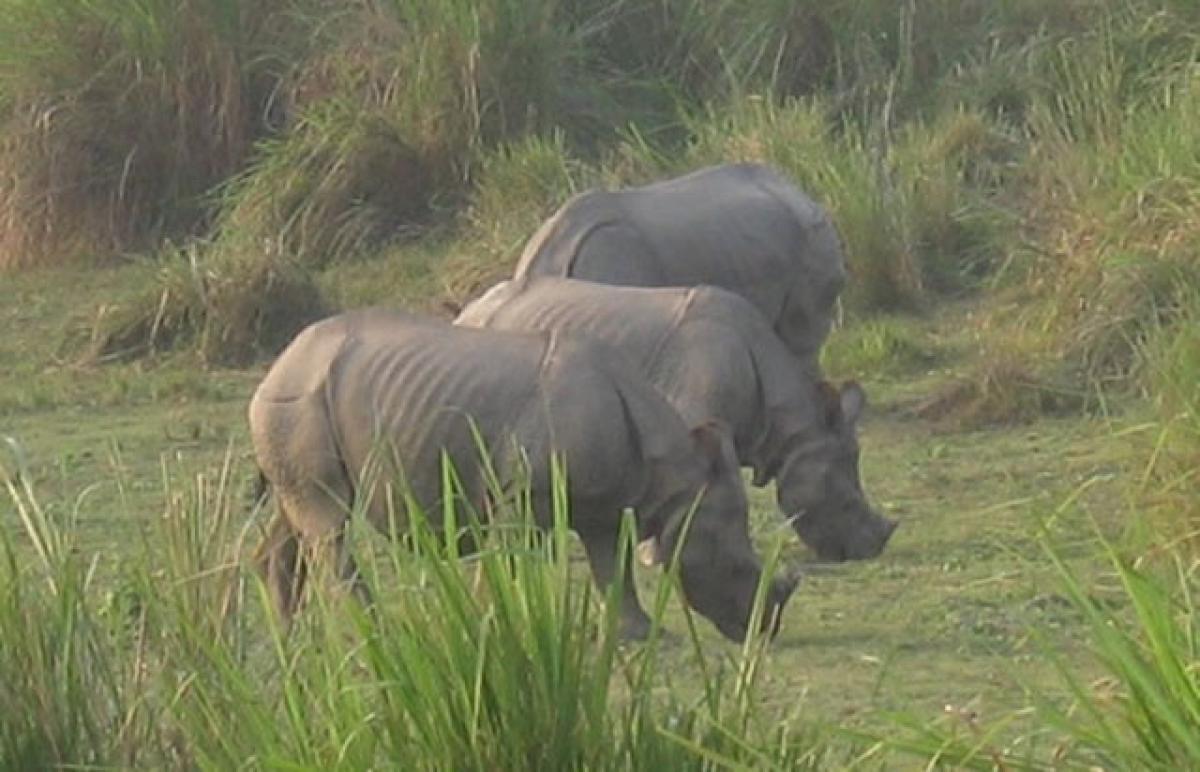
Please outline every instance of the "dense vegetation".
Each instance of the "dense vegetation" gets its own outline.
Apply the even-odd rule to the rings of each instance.
[[[125,264],[124,286],[77,309],[55,349],[67,360],[100,370],[121,359],[149,368],[171,356],[213,367],[265,358],[305,322],[333,309],[386,301],[440,311],[507,272],[532,228],[571,193],[590,186],[632,184],[727,160],[774,163],[830,209],[845,240],[853,277],[843,301],[846,333],[826,354],[831,373],[900,372],[926,350],[906,322],[946,303],[970,303],[970,365],[934,385],[917,412],[952,428],[1037,421],[1050,414],[1106,413],[1121,398],[1149,406],[1149,437],[1128,501],[1154,527],[1137,552],[1114,546],[1112,558],[1136,613],[1115,621],[1085,592],[1072,592],[1119,687],[1109,703],[1080,686],[1078,714],[1043,704],[1047,724],[1076,739],[1027,764],[1054,765],[1053,753],[1100,765],[1182,767],[1200,758],[1193,559],[1200,504],[1200,5],[1186,0],[961,0],[835,2],[747,0],[0,0],[0,283],[23,272],[53,271],[65,278]],[[478,639],[410,619],[463,619],[479,612],[460,576],[423,564],[438,591],[378,621],[395,634],[349,641],[317,622],[295,648],[249,635],[220,610],[247,588],[237,582],[195,583],[225,563],[242,521],[229,478],[171,485],[173,514],[155,537],[177,552],[147,550],[119,596],[97,609],[88,565],[15,476],[9,494],[41,558],[25,566],[10,534],[3,576],[0,754],[29,766],[69,763],[229,767],[258,746],[257,766],[361,767],[408,752],[438,768],[437,748],[468,747],[478,768],[690,764],[819,765],[878,758],[869,740],[836,744],[755,720],[752,693],[759,652],[748,646],[730,699],[713,676],[700,702],[653,712],[640,686],[642,660],[623,661],[597,618],[558,579],[559,563],[483,563],[497,618]],[[1000,764],[989,732],[948,738],[922,726],[904,741],[911,751]],[[478,684],[532,669],[562,679],[483,696]],[[563,727],[508,724],[546,714],[536,705],[577,706]],[[298,675],[264,696],[254,674],[267,669]],[[179,591],[161,596],[149,588],[165,574]],[[405,679],[402,703],[378,685]],[[32,408],[5,390],[0,405]],[[165,705],[173,717],[162,726],[152,716]],[[446,663],[412,659],[444,651]]]

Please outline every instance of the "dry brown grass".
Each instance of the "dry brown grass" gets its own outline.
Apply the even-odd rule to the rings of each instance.
[[[968,374],[955,378],[912,409],[915,414],[946,429],[967,429],[1029,423],[1049,415],[1077,412],[1087,405],[1086,395],[1075,387],[1055,382],[1032,360],[1016,352],[995,348],[982,354],[978,363]]]
[[[204,226],[208,213],[202,194],[240,166],[259,132],[270,85],[256,70],[246,43],[274,23],[278,3],[268,2],[237,18],[239,4],[186,2],[165,3],[133,13],[123,3],[103,2],[84,4],[17,2],[7,9],[15,16],[3,26],[8,48],[0,125],[0,269],[101,260],[120,253],[154,247],[162,236],[192,233]]]

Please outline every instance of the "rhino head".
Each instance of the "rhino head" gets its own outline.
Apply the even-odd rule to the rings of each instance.
[[[857,424],[866,403],[865,391],[854,381],[847,382],[839,389],[824,380],[817,384],[817,416],[815,428],[797,436],[785,453],[776,476],[777,496],[780,509],[788,515],[798,535],[822,560],[837,561],[872,558],[880,554],[897,526],[896,522],[879,515],[869,505],[860,481]]]
[[[740,641],[747,635],[757,589],[762,579],[762,566],[751,544],[748,527],[748,508],[744,488],[729,431],[719,424],[707,423],[692,430],[692,437],[704,468],[703,493],[685,530],[688,511],[686,506],[670,520],[657,541],[657,560],[669,560],[682,534],[683,541],[679,549],[679,570],[683,593],[689,605],[712,622],[727,638]],[[798,577],[792,575],[774,579],[768,589],[762,616],[761,630],[778,633],[783,608],[798,584]]]

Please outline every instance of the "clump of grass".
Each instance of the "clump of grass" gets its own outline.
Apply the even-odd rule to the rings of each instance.
[[[216,365],[246,364],[257,357],[278,352],[296,332],[328,312],[311,277],[284,259],[216,252],[200,253],[194,244],[167,258],[156,269],[158,279],[152,289],[121,304],[109,306],[96,319],[84,357],[84,362],[106,362],[193,346],[204,363]]]
[[[1028,327],[1041,330],[1045,350],[1068,360],[1089,382],[1121,386],[1137,383],[1143,374],[1142,343],[1175,315],[1177,287],[1197,283],[1195,259],[1181,245],[1190,242],[1200,225],[1193,215],[1194,193],[1200,174],[1195,161],[1197,94],[1178,63],[1190,60],[1196,44],[1179,15],[1186,12],[1167,3],[1113,8],[1098,27],[1066,39],[1045,56],[1048,90],[1035,92],[1029,106],[1027,123],[1032,139],[1020,189],[1039,256],[1028,268],[1026,286],[1045,301],[1029,318]]]
[[[138,664],[134,656],[128,656],[130,642],[93,605],[95,564],[77,552],[73,537],[77,530],[78,508],[63,514],[43,507],[36,496],[21,447],[13,438],[5,437],[0,445],[0,479],[19,522],[18,537],[8,526],[0,530],[0,636],[0,766],[10,769],[43,769],[74,765],[129,766],[141,757],[142,746],[153,742],[130,673]]]
[[[0,199],[0,268],[103,258],[129,250],[152,247],[160,236],[189,234],[204,225],[208,211],[201,195],[240,165],[263,126],[261,118],[273,84],[263,43],[282,26],[279,13],[284,3],[229,0],[206,2],[147,0],[133,8],[123,1],[8,0],[0,17]]]
[[[1200,292],[1192,286],[1183,298],[1179,317],[1175,323],[1162,329],[1152,337],[1147,345],[1148,379],[1152,386],[1157,417],[1158,437],[1143,476],[1140,497],[1154,514],[1154,522],[1166,533],[1188,545],[1194,554],[1200,551]]]

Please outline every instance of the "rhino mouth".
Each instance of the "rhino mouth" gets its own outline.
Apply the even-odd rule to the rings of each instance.
[[[800,581],[801,573],[799,569],[792,569],[784,575],[772,580],[767,592],[760,620],[759,630],[771,639],[775,638],[781,629],[784,610]],[[736,641],[744,641],[750,634],[749,624],[752,612],[747,612],[746,618],[742,620],[724,618],[711,620],[720,632],[729,639]]]
[[[810,547],[820,562],[843,562],[876,558],[883,552],[899,524],[898,522],[875,514],[865,523],[852,527],[849,533],[833,531],[806,511],[803,510],[787,519],[801,540]]]

